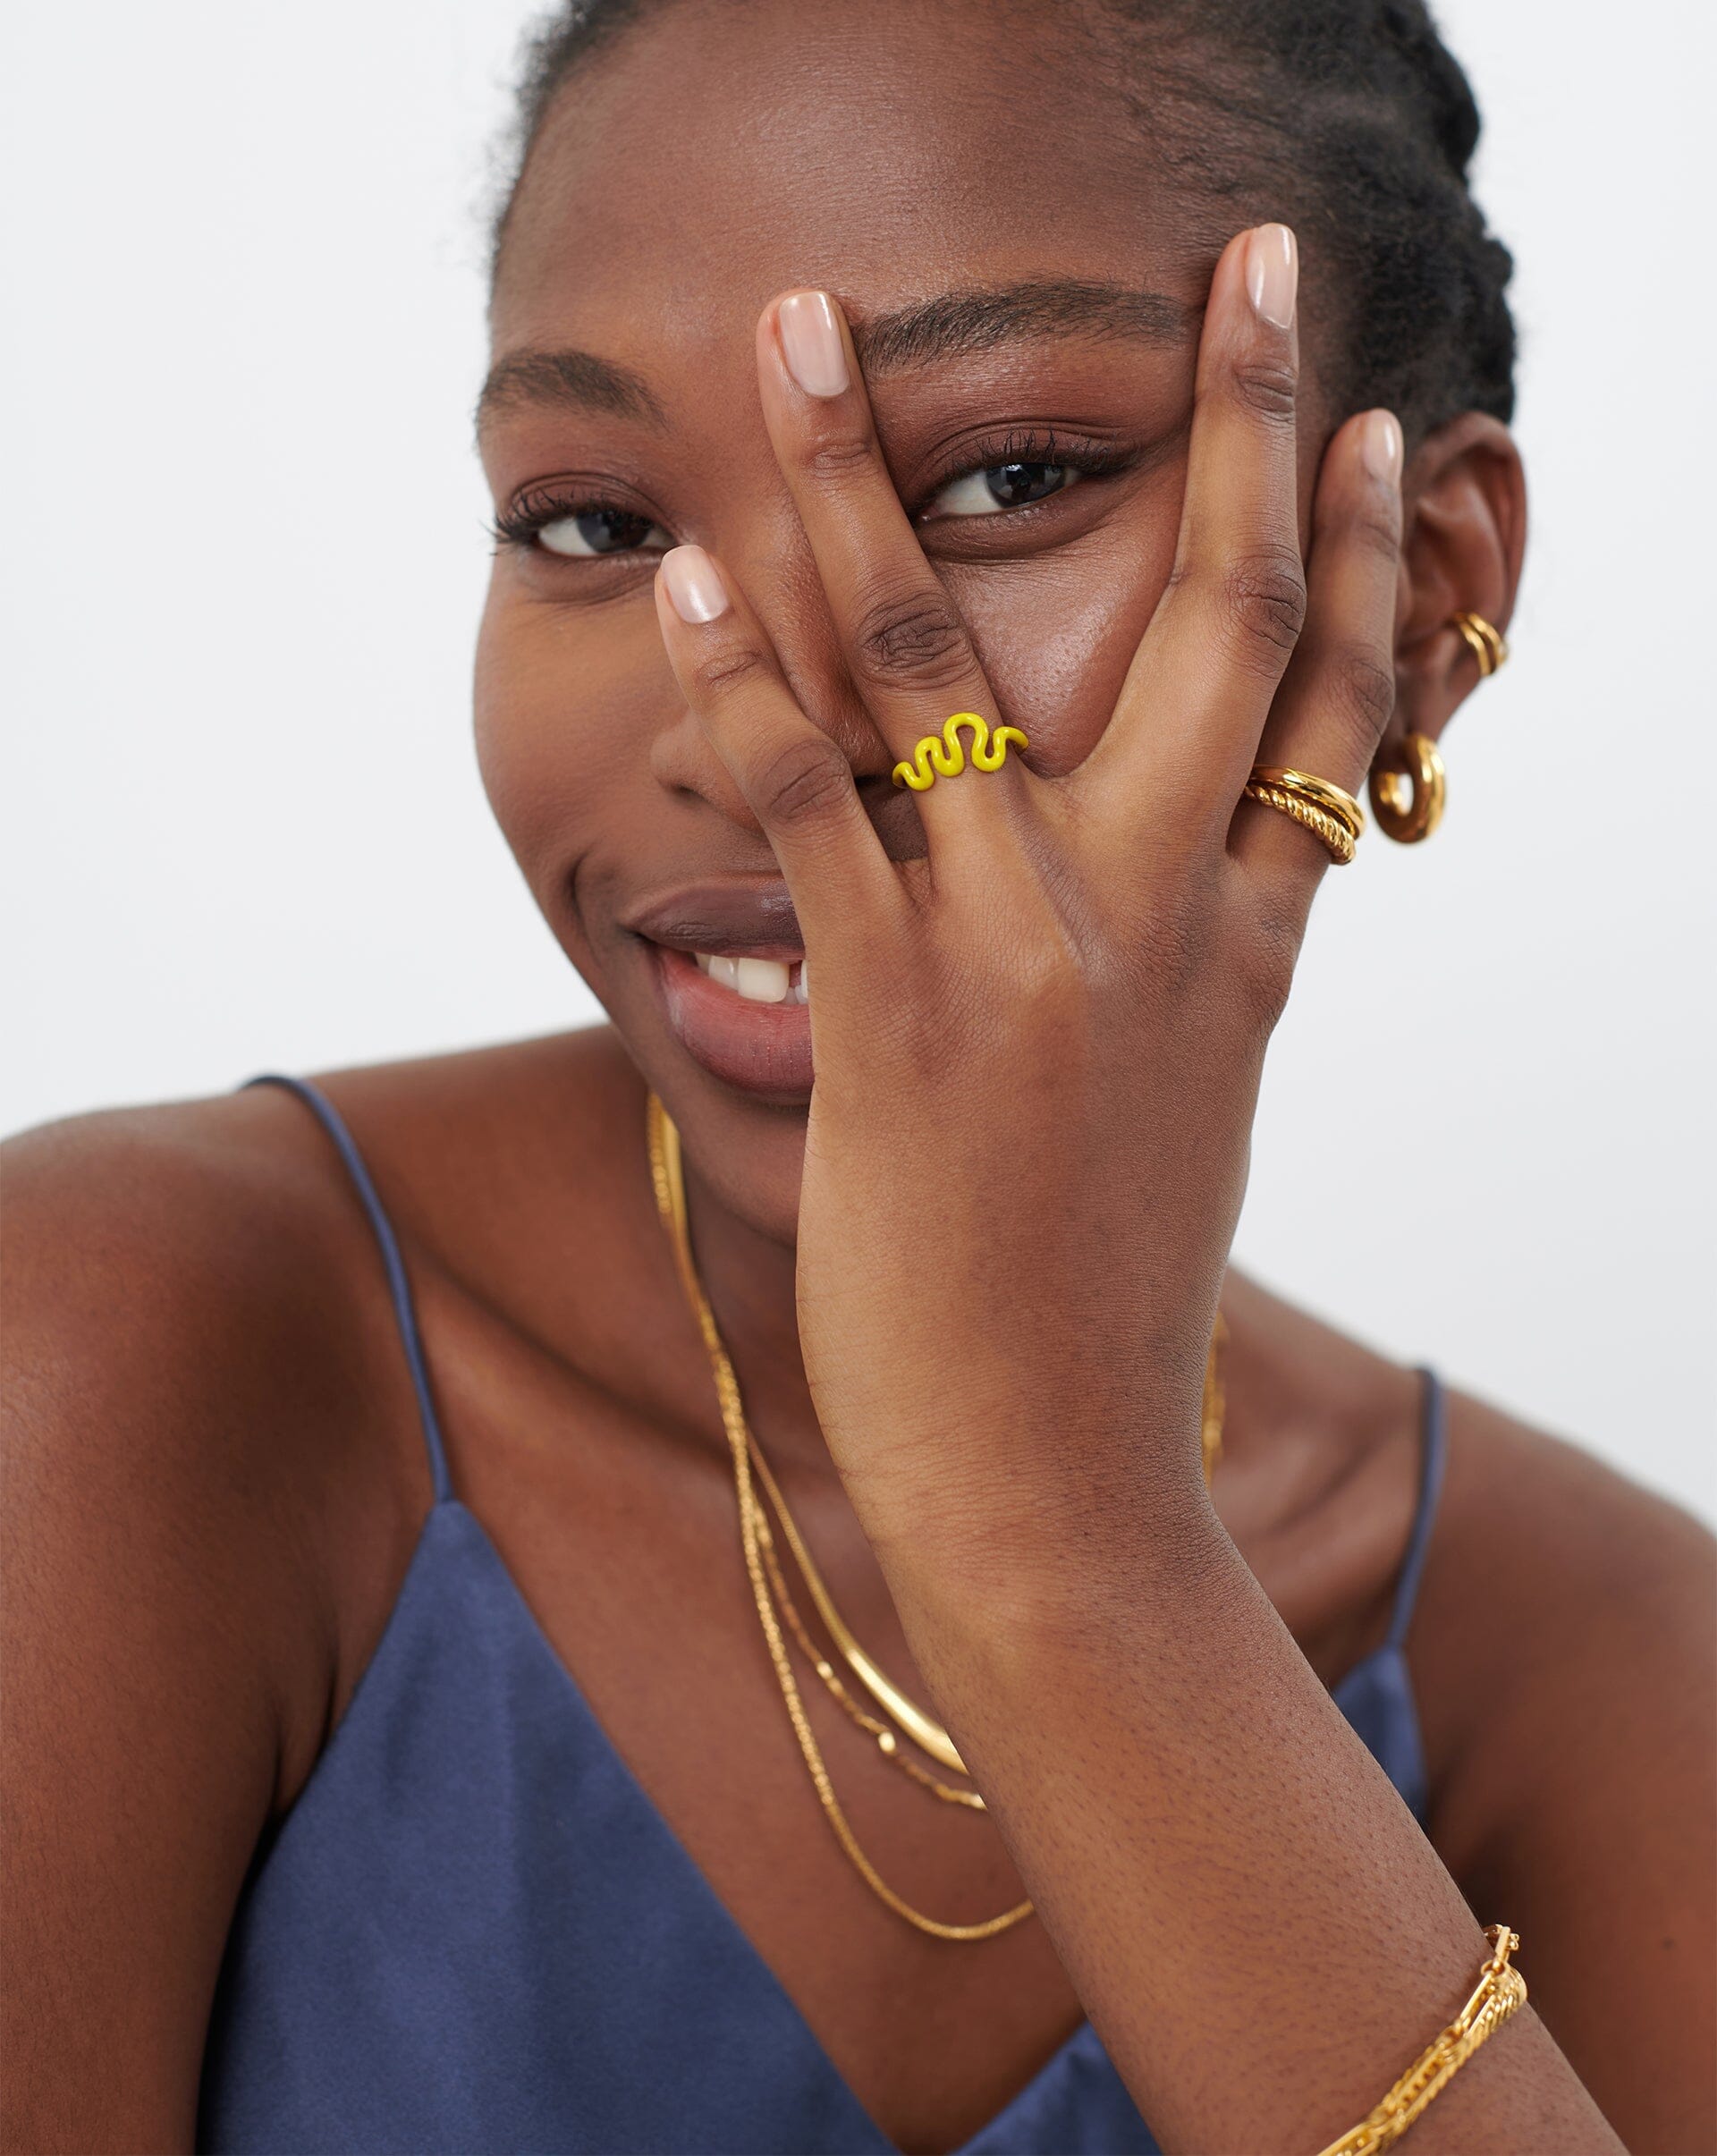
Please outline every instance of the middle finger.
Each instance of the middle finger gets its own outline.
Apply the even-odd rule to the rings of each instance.
[[[894,759],[914,762],[920,740],[942,734],[950,715],[968,711],[984,720],[991,738],[985,753],[994,756],[1002,719],[963,621],[921,548],[884,460],[849,326],[828,292],[803,289],[781,295],[759,316],[757,354],[765,422],[825,585],[847,667]],[[1020,742],[1010,739],[1000,768],[986,772],[973,762],[977,730],[968,724],[955,731],[966,767],[914,792],[930,843],[931,865],[956,869],[960,855],[993,863],[997,842],[1016,842],[1031,774],[1019,759]]]
[[[1078,788],[1107,803],[1123,846],[1136,851],[1145,817],[1155,849],[1168,852],[1225,846],[1231,817],[1254,760],[1266,714],[1298,634],[1307,598],[1297,517],[1298,249],[1292,232],[1275,223],[1236,235],[1217,262],[1199,344],[1181,518],[1172,573],[1135,655],[1106,731],[1075,776]]]

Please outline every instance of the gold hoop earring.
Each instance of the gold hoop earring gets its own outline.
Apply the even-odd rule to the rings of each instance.
[[[1489,679],[1509,658],[1509,647],[1501,633],[1484,618],[1468,611],[1462,611],[1451,616],[1452,624],[1471,649],[1478,664],[1481,679]]]
[[[1380,828],[1389,838],[1402,843],[1415,843],[1429,836],[1440,822],[1446,800],[1446,766],[1434,741],[1423,734],[1408,733],[1401,744],[1402,767],[1384,770],[1374,767],[1368,778],[1369,798]]]

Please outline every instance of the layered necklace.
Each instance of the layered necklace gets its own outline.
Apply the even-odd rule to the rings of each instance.
[[[647,1095],[647,1129],[653,1183],[661,1218],[672,1241],[684,1289],[709,1354],[733,1467],[744,1560],[763,1632],[789,1717],[821,1805],[845,1854],[871,1890],[896,1914],[927,1935],[957,1942],[986,1939],[1005,1932],[1034,1913],[1029,1899],[978,1923],[943,1923],[911,1907],[881,1877],[858,1842],[837,1797],[798,1688],[783,1632],[783,1622],[807,1662],[845,1713],[873,1739],[884,1757],[939,1800],[981,1813],[986,1808],[946,1729],[891,1681],[843,1622],[743,1414],[739,1388],[691,1255],[679,1132],[654,1090]],[[1219,1313],[1205,1370],[1201,1434],[1205,1477],[1208,1485],[1221,1451],[1224,1399],[1221,1361],[1227,1328]],[[861,1704],[828,1655],[817,1647],[791,1595],[779,1554],[776,1527],[845,1673],[883,1718]],[[932,1768],[961,1779],[952,1784]]]

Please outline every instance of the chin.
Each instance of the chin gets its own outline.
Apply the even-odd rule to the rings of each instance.
[[[736,1093],[703,1073],[693,1073],[671,1092],[659,1086],[656,1088],[680,1130],[689,1179],[710,1187],[723,1208],[767,1239],[788,1247],[795,1247],[809,1103],[774,1104]]]

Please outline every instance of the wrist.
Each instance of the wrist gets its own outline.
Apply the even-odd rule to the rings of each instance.
[[[915,1655],[932,1684],[944,1667],[987,1688],[1037,1690],[1069,1672],[1094,1669],[1119,1653],[1135,1659],[1156,1632],[1197,1621],[1197,1613],[1230,1604],[1238,1588],[1256,1593],[1256,1583],[1216,1514],[1196,1464],[1190,1473],[1147,1491],[1134,1475],[1122,1493],[1086,1487],[1077,1506],[1042,1490],[986,1492],[983,1504],[917,1516],[908,1527],[872,1538]]]

